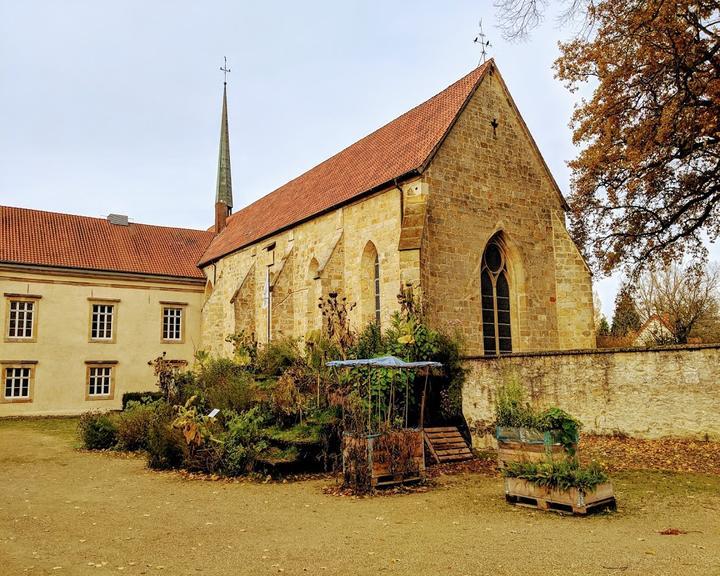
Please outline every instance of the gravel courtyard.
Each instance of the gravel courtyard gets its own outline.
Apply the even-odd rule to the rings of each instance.
[[[76,450],[75,420],[0,420],[0,575],[38,574],[75,575],[111,573],[193,575],[295,574],[492,575],[720,575],[720,476],[710,474],[625,471],[612,475],[619,504],[617,513],[575,518],[511,507],[504,502],[501,478],[471,472],[438,476],[429,491],[362,499],[325,494],[322,488],[333,482],[330,478],[284,483],[206,481],[147,470],[143,458],[111,453],[90,453]],[[672,528],[686,533],[664,536],[658,532]]]

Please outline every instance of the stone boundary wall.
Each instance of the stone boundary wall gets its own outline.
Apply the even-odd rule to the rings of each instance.
[[[466,365],[469,370],[463,393],[463,410],[469,426],[481,438],[494,418],[494,401],[497,387],[514,378],[526,386],[533,403],[538,406],[558,406],[582,420],[585,431],[597,433],[622,433],[641,438],[657,438],[667,436],[720,439],[720,344],[706,345],[562,351],[558,352],[520,353],[497,358],[465,357]]]

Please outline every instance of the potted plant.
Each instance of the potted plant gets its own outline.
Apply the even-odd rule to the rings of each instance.
[[[562,459],[575,456],[581,423],[566,412],[556,407],[552,407],[538,412],[527,402],[524,388],[516,382],[512,382],[499,389],[496,404],[496,436],[498,447],[498,461],[501,468],[512,462],[539,462]]]
[[[607,507],[614,509],[616,505],[613,488],[606,474],[595,462],[583,468],[574,458],[558,461],[550,461],[542,463],[526,462],[509,462],[502,472],[505,478],[505,492],[506,500],[513,504],[533,507],[539,509],[583,515],[591,511]]]

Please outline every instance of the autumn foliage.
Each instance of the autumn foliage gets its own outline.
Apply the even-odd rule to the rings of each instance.
[[[562,55],[555,64],[558,77],[574,91],[587,82],[595,92],[577,107],[572,120],[575,143],[583,149],[572,163],[571,227],[576,240],[585,247],[594,267],[608,273],[623,265],[635,272],[656,262],[666,263],[684,256],[704,258],[703,238],[716,239],[720,233],[720,2],[713,0],[604,0],[587,4],[587,20],[592,30],[561,46]]]

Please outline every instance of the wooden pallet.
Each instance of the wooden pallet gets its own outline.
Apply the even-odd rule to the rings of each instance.
[[[608,508],[613,510],[617,507],[611,483],[600,484],[594,492],[586,494],[574,488],[562,491],[549,489],[535,486],[528,482],[521,479],[505,478],[505,489],[506,501],[515,505],[567,514],[584,515]]]
[[[472,458],[472,453],[457,427],[437,427],[433,428],[424,428],[424,434],[425,444],[428,449],[428,452],[437,463],[442,463],[467,460]]]

